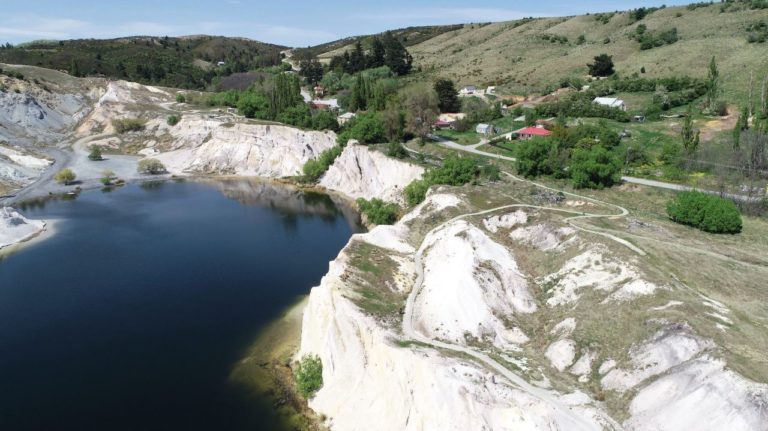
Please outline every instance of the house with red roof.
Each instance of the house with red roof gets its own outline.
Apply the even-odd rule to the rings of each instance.
[[[552,132],[542,127],[526,127],[512,132],[512,136],[517,136],[518,139],[525,140],[531,139],[535,137],[547,137],[551,136]]]

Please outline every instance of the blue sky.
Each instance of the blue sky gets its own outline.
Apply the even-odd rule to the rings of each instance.
[[[58,0],[4,0],[0,17],[0,42],[18,43],[38,39],[104,38],[136,35],[175,36],[197,34],[209,34],[246,37],[263,41],[291,46],[303,46],[325,42],[353,35],[374,33],[389,29],[417,25],[460,23],[510,20],[528,16],[558,16],[628,9],[643,6],[686,4],[689,0],[646,1],[636,0],[537,0],[450,0],[410,1],[406,0],[364,1],[277,0],[267,1],[241,0],[135,0],[128,1]]]

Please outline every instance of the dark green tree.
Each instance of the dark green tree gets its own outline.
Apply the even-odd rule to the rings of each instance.
[[[461,108],[461,105],[455,85],[453,81],[448,79],[444,79],[440,78],[435,82],[434,87],[438,97],[438,105],[441,112],[450,113],[460,112]]]
[[[412,70],[412,58],[411,56],[403,44],[388,31],[383,37],[382,43],[383,43],[385,50],[385,65],[389,67],[396,75],[407,75]]]
[[[606,54],[601,54],[593,58],[594,62],[587,65],[589,69],[589,75],[597,77],[605,77],[613,75],[615,72],[612,57]]]

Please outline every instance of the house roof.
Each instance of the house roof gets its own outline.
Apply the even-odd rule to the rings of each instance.
[[[616,98],[600,97],[596,97],[593,102],[602,105],[613,107],[619,107],[623,105],[624,105],[624,101],[620,99]]]
[[[527,127],[515,131],[516,134],[521,135],[544,136],[549,136],[553,133],[543,128],[533,127]]]
[[[349,112],[339,115],[339,118],[347,119],[351,119],[356,117],[356,114],[351,112]]]

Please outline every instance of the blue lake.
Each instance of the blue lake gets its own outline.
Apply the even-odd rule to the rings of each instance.
[[[337,253],[357,229],[352,213],[326,196],[302,192],[258,182],[234,181],[155,183],[128,186],[111,192],[89,191],[72,200],[53,200],[25,206],[26,217],[57,221],[54,235],[0,261],[0,430],[281,430],[270,401],[231,381],[230,374],[262,329],[318,282]]]

